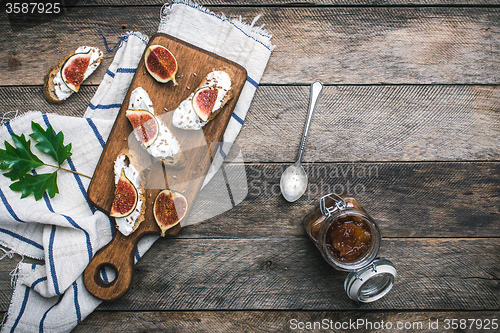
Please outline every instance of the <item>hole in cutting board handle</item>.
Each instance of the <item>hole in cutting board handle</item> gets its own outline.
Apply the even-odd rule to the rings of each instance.
[[[116,266],[110,263],[102,263],[96,267],[94,276],[94,280],[96,284],[103,288],[108,288],[114,285],[119,278],[118,273]]]
[[[101,300],[106,301],[113,301],[123,296],[128,290],[132,284],[134,257],[134,253],[138,240],[142,237],[143,233],[136,234],[131,238],[126,238],[121,233],[117,232],[109,243],[97,251],[85,270],[83,277],[85,286],[89,293]]]

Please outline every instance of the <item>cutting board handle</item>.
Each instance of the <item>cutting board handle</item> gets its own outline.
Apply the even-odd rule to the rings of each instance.
[[[144,235],[137,233],[133,233],[127,237],[117,231],[116,232],[111,242],[97,252],[85,270],[83,278],[85,286],[90,293],[101,300],[108,301],[112,301],[121,297],[127,292],[130,287],[132,282],[134,261],[134,254],[138,241]],[[103,267],[109,267],[116,272],[115,277],[112,281],[105,281],[102,276],[101,272]]]

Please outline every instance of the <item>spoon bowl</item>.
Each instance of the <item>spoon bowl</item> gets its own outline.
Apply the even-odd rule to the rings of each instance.
[[[311,84],[310,93],[310,100],[306,123],[304,129],[298,154],[297,161],[286,169],[281,176],[280,181],[280,187],[282,195],[287,201],[292,202],[296,201],[305,193],[308,182],[307,174],[301,164],[302,155],[306,144],[309,128],[314,111],[317,100],[323,88],[323,84],[319,81],[316,81]]]
[[[287,167],[281,176],[280,181],[280,186],[283,197],[289,202],[293,202],[297,200],[305,193],[307,186],[308,180],[307,175],[299,160],[295,163]]]

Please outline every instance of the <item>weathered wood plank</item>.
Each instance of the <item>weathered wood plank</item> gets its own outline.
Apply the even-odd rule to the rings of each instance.
[[[498,160],[500,156],[500,93],[500,86],[464,86],[460,85],[444,86],[329,86],[325,87],[313,118],[303,162],[373,161]],[[236,144],[241,150],[246,162],[290,162],[295,159],[304,125],[310,89],[306,86],[259,86]],[[0,117],[7,112],[17,110],[21,113],[32,110],[78,116],[82,115],[96,90],[96,86],[85,86],[61,105],[54,105],[45,101],[40,86],[19,87],[0,87]]]
[[[99,306],[103,310],[197,310],[222,309],[247,310],[278,309],[313,310],[422,309],[441,309],[496,310],[500,307],[499,287],[500,268],[498,264],[500,257],[500,239],[384,239],[380,255],[391,258],[398,270],[398,278],[390,294],[376,302],[367,304],[358,304],[351,301],[344,292],[342,285],[347,273],[336,271],[323,260],[319,252],[308,238],[270,238],[265,239],[170,239],[158,241],[137,264],[132,289],[120,300]]]
[[[472,332],[476,331],[490,321],[489,327],[493,319],[498,318],[498,312],[492,311],[477,311],[473,312],[463,311],[382,311],[271,311],[188,311],[142,312],[110,312],[96,311],[74,329],[73,333],[90,331],[109,332],[125,331],[130,332],[208,332],[212,333],[243,332],[295,332],[299,331],[316,332],[350,332],[354,331],[365,332],[377,330],[395,331],[400,330],[410,333],[425,332],[444,330],[445,325],[451,325],[451,320],[456,320],[458,325],[465,324],[465,328],[460,332]]]
[[[324,89],[312,120],[304,161],[376,161],[397,160],[401,161],[418,160],[496,160],[500,155],[500,98],[500,87],[474,86],[433,86],[331,86]],[[263,162],[290,161],[295,160],[299,145],[309,100],[309,87],[286,86],[266,87],[259,88],[237,141],[242,150],[246,160]]]
[[[305,236],[301,223],[302,218],[317,205],[320,197],[333,191],[354,195],[378,223],[384,237],[500,237],[500,163],[373,163],[305,164],[310,181],[303,197],[294,203],[288,203],[281,195],[279,185],[280,175],[287,165],[279,164],[256,164],[246,164],[246,183],[237,167],[224,167],[232,193],[248,193],[245,200],[229,211],[205,221],[206,214],[223,201],[215,193],[227,193],[225,181],[213,181],[200,195],[191,213],[191,219],[205,222],[185,228],[179,237],[217,237],[237,238]]]
[[[246,164],[246,171],[241,172],[241,168],[224,166],[233,199],[237,195],[244,200],[233,207],[228,194],[226,181],[217,177],[201,193],[193,208],[189,221],[204,221],[186,227],[178,237],[185,238],[248,238],[287,237],[304,237],[305,233],[301,224],[303,217],[317,205],[320,197],[333,191],[354,195],[377,222],[384,237],[500,237],[500,163],[371,163],[305,164],[310,183],[304,196],[294,203],[288,203],[281,195],[279,187],[280,175],[287,165],[279,164]]]
[[[393,5],[404,6],[416,6],[420,5],[425,6],[439,5],[446,6],[470,6],[499,5],[500,1],[496,0],[382,0],[306,0],[247,0],[234,2],[234,0],[206,0],[204,1],[197,1],[198,4],[205,6],[245,6],[249,5],[260,6],[312,6],[316,5],[329,6],[387,6]],[[124,1],[116,0],[79,0],[77,3],[78,6],[93,6],[98,5],[103,6],[114,5],[112,6],[139,5],[143,6],[147,5],[151,6],[158,5],[158,1],[154,0],[141,0],[137,1],[129,0]]]
[[[434,310],[498,310],[500,305],[499,282],[500,239],[446,239],[383,239],[380,255],[391,259],[398,270],[398,277],[392,291],[381,300],[367,304],[357,304],[349,299],[343,289],[343,282],[347,274],[333,269],[322,258],[320,253],[309,239],[304,237],[286,237],[261,239],[162,239],[156,242],[136,265],[133,286],[124,297],[112,303],[104,303],[97,309],[108,311],[199,310],[360,310]],[[7,311],[12,290],[8,282],[10,272],[18,261],[11,260],[0,266],[1,287],[0,311]]]
[[[320,79],[330,83],[378,83],[382,82],[399,83],[445,83],[456,82],[467,83],[496,81],[496,74],[483,76],[475,68],[472,72],[469,64],[474,63],[498,72],[499,61],[493,56],[500,51],[498,35],[491,31],[498,31],[498,23],[486,26],[488,21],[498,14],[497,10],[480,11],[464,9],[432,8],[397,8],[371,8],[358,12],[354,9],[293,9],[285,9],[270,12],[265,24],[278,37],[274,41],[277,46],[263,80],[282,83],[303,82]],[[485,38],[477,35],[484,29],[492,29]],[[479,47],[484,48],[479,52],[470,50],[471,45],[473,50]],[[289,56],[296,53],[297,58]]]
[[[11,283],[11,278],[10,273],[14,271],[18,263],[21,259],[20,255],[16,255],[12,258],[7,257],[2,260],[0,266],[0,311],[7,311],[11,301],[13,290],[13,286]]]
[[[2,122],[6,120],[12,119],[16,116],[31,111],[40,111],[48,113],[54,113],[62,115],[82,117],[97,89],[97,86],[82,85],[78,93],[74,94],[62,104],[52,104],[46,101],[43,94],[43,90],[42,86],[28,86],[0,87],[0,118]]]
[[[273,42],[276,46],[261,83],[307,83],[319,78],[326,83],[376,84],[381,82],[398,83],[429,83],[498,84],[500,49],[500,12],[499,8],[473,7],[469,8],[451,7],[350,7],[318,7],[212,7],[215,12],[225,12],[229,17],[240,16],[249,23],[257,14],[265,14],[259,21],[274,35]],[[76,7],[61,17],[32,29],[12,32],[7,20],[0,20],[0,30],[6,31],[0,38],[0,44],[5,46],[0,52],[0,85],[41,84],[44,74],[57,63],[61,56],[79,45],[86,44],[103,47],[103,41],[99,33],[101,29],[108,36],[122,35],[125,27],[151,35],[157,30],[159,6],[133,7]],[[107,53],[103,64],[87,83],[99,83],[112,58],[113,54]],[[16,69],[9,69],[8,61],[13,55],[22,65]]]

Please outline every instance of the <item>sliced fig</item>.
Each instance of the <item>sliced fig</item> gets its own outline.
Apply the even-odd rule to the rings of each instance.
[[[218,89],[211,87],[200,87],[195,93],[192,99],[193,108],[199,118],[203,121],[207,121],[213,110],[218,96]]]
[[[137,137],[147,149],[150,145],[154,142],[158,135],[159,130],[159,126],[155,116],[150,112],[146,110],[127,110],[126,115],[133,127]]]
[[[166,231],[179,223],[186,215],[188,204],[187,200],[184,195],[176,191],[172,191],[167,189],[160,192],[155,199],[153,210],[155,219],[162,232],[161,235],[164,236]]]
[[[130,180],[125,176],[123,169],[122,169],[120,177],[116,185],[115,191],[114,195],[115,195],[112,205],[111,209],[110,216],[118,218],[121,217],[125,217],[131,214],[134,210],[137,204],[138,200],[138,195],[137,190]]]
[[[85,77],[85,73],[89,65],[92,54],[91,49],[86,53],[76,53],[71,56],[65,61],[60,70],[62,79],[68,88],[77,93]]]
[[[178,65],[176,60],[172,53],[168,49],[163,46],[159,45],[151,45],[145,52],[145,64],[148,71],[156,80],[162,83],[165,83],[169,81],[173,81],[174,85],[177,85],[175,78],[178,69]]]

